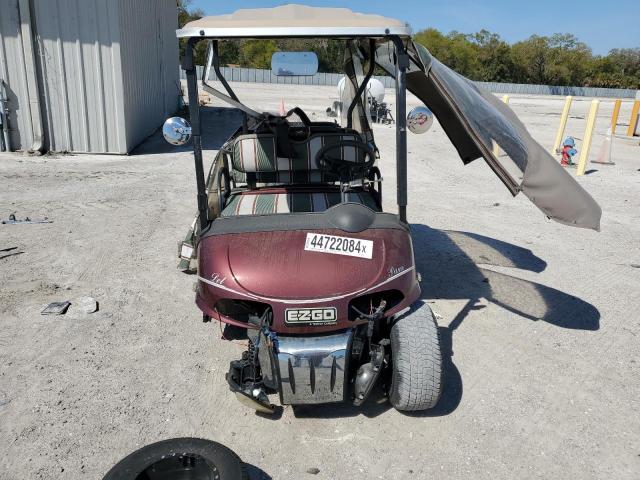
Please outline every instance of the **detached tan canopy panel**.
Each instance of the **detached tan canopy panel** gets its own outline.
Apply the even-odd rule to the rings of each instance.
[[[541,210],[550,218],[564,224],[596,230],[600,228],[601,209],[591,196],[576,181],[541,145],[536,142],[512,110],[492,94],[440,63],[421,44],[411,44],[410,49],[423,65],[423,69],[415,69],[407,74],[407,88],[429,107],[434,113],[465,164],[482,157],[515,196],[520,190]],[[494,141],[506,153],[497,157],[492,152]]]

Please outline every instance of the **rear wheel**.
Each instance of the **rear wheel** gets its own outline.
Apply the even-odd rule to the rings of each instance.
[[[143,447],[126,457],[113,467],[102,480],[139,480],[164,479],[187,480],[212,479],[221,480],[247,480],[248,476],[243,463],[235,453],[223,445],[212,441],[195,438],[178,438],[162,441]]]
[[[442,362],[437,325],[431,309],[425,304],[415,304],[408,313],[400,317],[391,328],[392,372],[391,385],[389,395],[390,401],[394,408],[403,411],[418,411],[433,408],[439,400],[442,388]]]

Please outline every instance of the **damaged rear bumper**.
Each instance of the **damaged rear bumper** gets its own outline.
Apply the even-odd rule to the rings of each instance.
[[[266,407],[268,403],[265,390],[278,391],[282,405],[316,404],[342,402],[349,399],[349,362],[354,331],[350,329],[337,333],[318,336],[278,336],[274,338],[268,338],[262,333],[256,335],[255,344],[258,351],[246,351],[242,359],[231,363],[227,380],[232,391],[250,398]],[[258,371],[253,367],[258,364]],[[255,358],[253,364],[251,358]]]
[[[348,390],[348,381],[349,361],[353,330],[348,330],[341,333],[314,337],[279,337],[276,355],[275,354],[279,390],[282,404],[310,404],[340,402],[345,401]]]

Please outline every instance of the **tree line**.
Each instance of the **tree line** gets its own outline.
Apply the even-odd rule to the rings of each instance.
[[[459,73],[474,80],[495,82],[621,88],[640,88],[640,48],[622,49],[613,49],[606,56],[594,55],[590,48],[571,34],[556,34],[549,36],[534,35],[525,40],[510,44],[501,39],[498,35],[485,30],[472,34],[452,32],[446,35],[435,29],[431,28],[415,34],[415,40],[425,46],[439,60]]]
[[[534,35],[525,40],[510,45],[497,34],[484,30],[470,34],[453,31],[446,35],[433,27],[414,34],[415,41],[422,44],[441,62],[463,75],[473,80],[495,82],[640,89],[640,48],[613,49],[606,55],[594,55],[591,49],[572,34],[556,34],[549,36]],[[270,68],[271,55],[278,50],[315,51],[319,60],[319,72],[341,72],[344,47],[343,41],[323,39],[283,39],[279,40],[245,40],[220,42],[219,51],[221,65],[233,65],[250,68]],[[178,18],[180,26],[205,15],[199,10],[189,10],[189,0],[178,0]],[[196,48],[197,64],[204,65],[206,45],[201,41]],[[179,46],[184,50],[184,41]]]

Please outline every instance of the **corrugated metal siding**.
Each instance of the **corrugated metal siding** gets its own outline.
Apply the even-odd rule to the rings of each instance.
[[[20,20],[18,0],[0,0],[0,79],[5,80],[5,87],[8,101],[11,149],[18,150],[31,148],[33,141],[33,128],[32,124],[29,97],[27,86],[25,64],[20,26]]]
[[[152,133],[169,116],[176,111],[180,92],[178,72],[175,67],[178,60],[178,52],[175,31],[177,27],[177,10],[175,0],[139,0],[135,2],[127,0],[120,0],[120,17],[122,72],[127,142],[129,146],[134,146]]]
[[[30,112],[35,109],[30,103],[38,100],[36,93],[29,95],[27,79],[36,75],[28,76],[20,25],[26,17],[20,14],[19,5],[31,3],[34,51],[37,61],[37,79],[42,108],[42,118],[47,148],[54,151],[109,153],[127,153],[162,124],[165,118],[177,109],[179,92],[178,52],[175,31],[177,27],[177,10],[175,0],[53,0],[41,1],[17,0],[0,0],[0,78],[7,80],[11,114],[12,149],[29,149],[32,145],[36,123]]]
[[[48,149],[55,151],[110,153],[126,153],[127,145],[123,130],[124,120],[121,93],[119,46],[119,31],[117,7],[105,0],[54,0],[43,2],[33,2],[41,73],[40,78],[41,93],[46,100],[43,113]]]
[[[494,93],[517,94],[548,95],[599,97],[604,98],[634,98],[637,90],[594,87],[555,86],[532,84],[517,84],[493,82],[475,82],[479,85]]]

